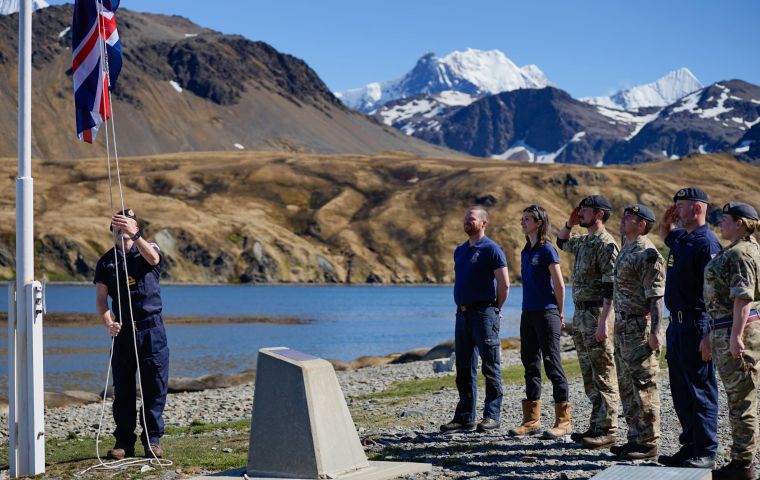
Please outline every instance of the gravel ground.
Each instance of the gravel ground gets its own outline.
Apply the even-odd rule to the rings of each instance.
[[[359,421],[358,430],[368,455],[379,459],[429,462],[435,466],[431,473],[409,477],[419,479],[472,478],[494,478],[555,479],[563,473],[569,478],[588,478],[616,462],[607,450],[586,450],[571,442],[541,440],[536,437],[513,439],[507,435],[508,429],[521,421],[520,401],[524,396],[524,386],[505,386],[501,428],[493,433],[483,434],[475,433],[439,434],[438,426],[450,420],[456,403],[456,391],[443,390],[401,401],[385,399],[358,399],[361,395],[386,390],[392,382],[444,375],[433,373],[432,362],[415,362],[401,365],[388,365],[338,373],[338,377],[352,411],[362,413],[369,421]],[[188,426],[193,421],[212,423],[232,420],[249,419],[252,406],[253,383],[230,388],[170,395],[165,414],[166,425]],[[64,438],[71,432],[86,436],[94,436],[101,410],[100,403],[80,406],[46,410],[46,435],[50,438]],[[662,433],[659,453],[672,453],[679,447],[677,438],[680,428],[671,400],[667,373],[660,375]],[[580,377],[570,381],[570,400],[572,404],[575,430],[582,430],[587,426],[590,404],[584,394]],[[719,428],[719,460],[726,461],[730,444],[730,435],[724,394],[721,385]],[[552,426],[551,384],[545,384],[543,390],[542,424]],[[504,357],[504,365],[519,364],[518,351],[506,350]],[[0,416],[0,442],[7,443],[7,414]],[[114,429],[108,403],[104,420],[104,432],[109,433]],[[624,442],[626,428],[624,418],[620,417],[618,438]],[[574,352],[565,352],[563,356],[575,358]],[[375,418],[385,418],[385,422],[374,422]],[[478,396],[481,402],[484,394],[482,388]],[[645,465],[656,465],[652,462],[639,462]]]

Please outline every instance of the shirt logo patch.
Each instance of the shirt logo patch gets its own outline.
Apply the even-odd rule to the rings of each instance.
[[[669,267],[673,267],[674,265],[674,257],[673,255],[669,255],[668,260],[667,266]]]
[[[476,251],[473,255],[470,260],[471,263],[477,263],[479,255],[479,251]]]
[[[539,264],[539,258],[537,254],[531,258],[531,265],[536,266]]]
[[[135,285],[136,283],[136,281],[134,277],[130,276],[128,276],[127,281],[129,286],[131,287]]]

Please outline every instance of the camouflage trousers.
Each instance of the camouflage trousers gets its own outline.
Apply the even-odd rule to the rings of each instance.
[[[657,385],[657,378],[659,370],[659,352],[653,352],[647,342],[650,331],[650,323],[646,317],[630,317],[625,320],[618,318],[614,334],[615,354],[620,398],[628,428],[628,441],[649,447],[656,447],[660,434],[660,400]]]
[[[576,349],[583,380],[585,392],[592,404],[592,408],[589,428],[594,431],[613,435],[617,429],[617,408],[618,402],[617,379],[615,367],[613,342],[611,333],[605,341],[601,342],[596,341],[595,335],[601,311],[601,306],[584,309],[576,308],[573,320],[573,338]]]
[[[732,436],[731,458],[738,460],[753,460],[757,449],[758,441],[758,415],[757,392],[760,379],[760,369],[758,365],[760,358],[760,322],[754,322],[746,325],[743,337],[744,351],[741,357],[737,359],[732,356],[729,350],[731,329],[727,328],[714,330],[711,334],[713,357],[726,392]]]

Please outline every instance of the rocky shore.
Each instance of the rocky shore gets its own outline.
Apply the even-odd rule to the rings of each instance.
[[[411,477],[421,479],[467,478],[515,478],[536,479],[575,478],[588,478],[616,462],[608,450],[586,450],[571,442],[541,440],[536,437],[513,439],[508,436],[508,429],[521,421],[520,401],[525,393],[522,385],[506,385],[501,429],[484,435],[478,433],[440,434],[437,427],[451,418],[457,398],[455,389],[442,389],[402,398],[385,398],[374,394],[388,390],[396,382],[429,379],[453,374],[449,373],[434,373],[432,360],[400,364],[390,364],[336,372],[368,455],[376,459],[430,462],[435,466],[431,473]],[[250,382],[227,388],[172,394],[169,398],[165,415],[167,425],[185,426],[200,423],[209,424],[250,418],[255,383]],[[49,438],[64,438],[68,436],[95,436],[101,409],[100,402],[63,408],[49,408],[46,412],[46,433]],[[663,372],[659,378],[662,401],[662,416],[660,453],[672,453],[677,449],[680,427],[673,408],[667,374]],[[590,405],[584,393],[581,378],[575,377],[570,379],[570,399],[572,403],[575,429],[584,429],[587,425]],[[730,436],[725,397],[721,387],[719,430],[720,444],[719,461],[727,461]],[[553,420],[550,384],[544,384],[543,393],[542,424],[549,427]],[[114,429],[108,402],[103,424],[106,446],[110,444],[109,433]],[[504,350],[504,366],[520,365],[518,350]],[[7,415],[1,415],[0,420],[2,443],[7,443]],[[621,442],[625,440],[626,425],[621,415],[618,436]],[[575,352],[562,353],[566,359],[575,359]],[[652,461],[642,464],[655,465]]]

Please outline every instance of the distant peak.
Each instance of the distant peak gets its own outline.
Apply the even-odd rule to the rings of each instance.
[[[587,102],[598,105],[625,110],[634,110],[647,107],[661,107],[666,106],[695,91],[703,88],[703,84],[698,79],[688,68],[683,67],[666,74],[653,82],[636,86],[617,92],[612,95],[603,97],[591,97],[580,99]]]

